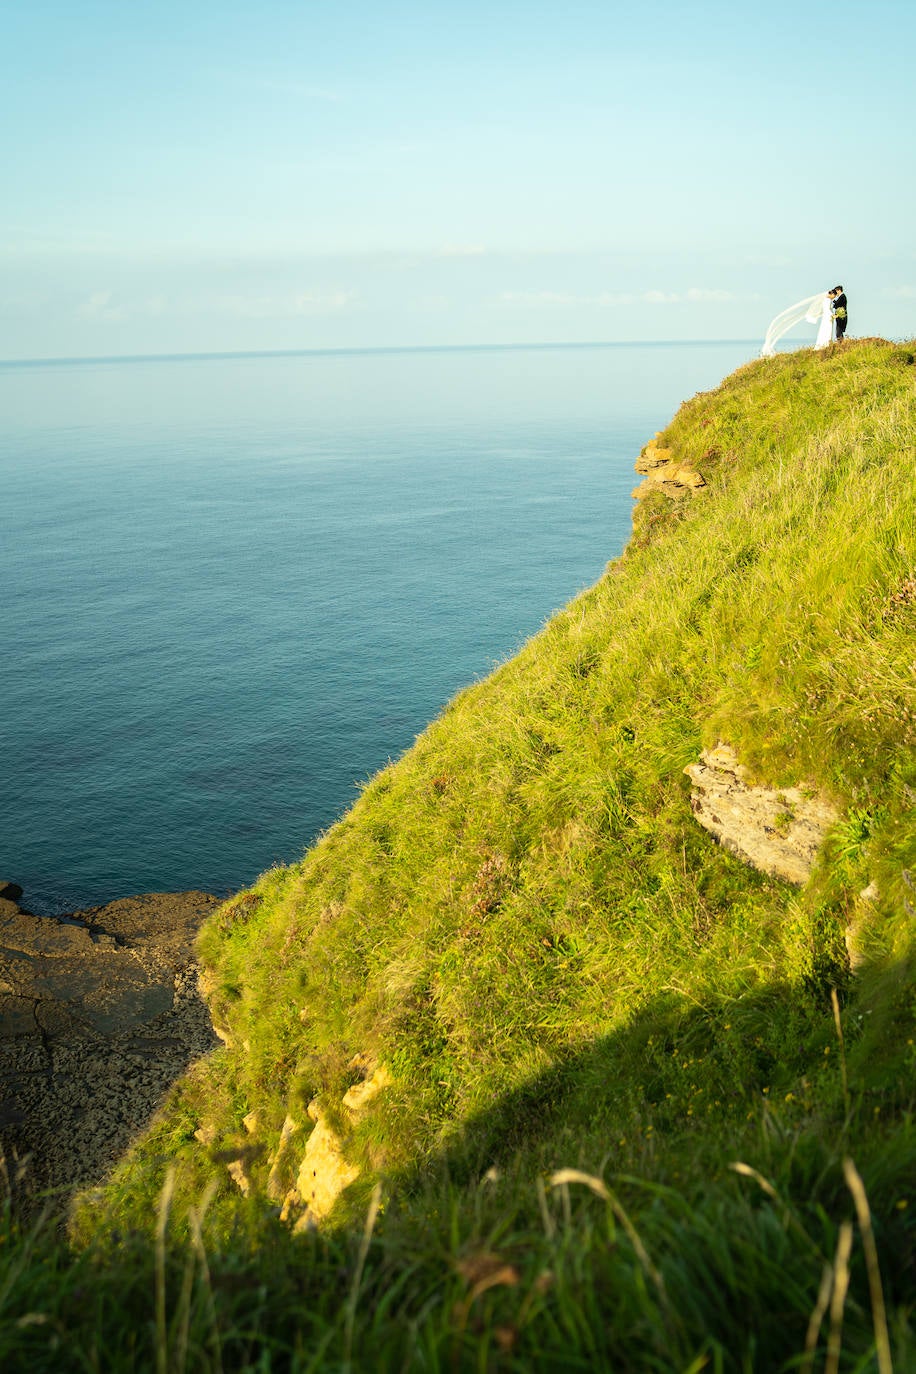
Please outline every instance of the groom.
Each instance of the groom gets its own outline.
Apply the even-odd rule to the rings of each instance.
[[[843,339],[847,326],[848,319],[847,310],[847,300],[842,285],[836,287],[829,293],[833,300],[832,311],[835,323],[836,333],[835,337],[837,342]]]

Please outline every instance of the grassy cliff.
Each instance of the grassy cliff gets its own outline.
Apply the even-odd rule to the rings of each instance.
[[[200,939],[212,1010],[228,1044],[178,1084],[161,1116],[102,1193],[82,1202],[75,1224],[82,1252],[49,1251],[43,1321],[17,1327],[8,1350],[26,1352],[33,1368],[62,1368],[61,1348],[91,1367],[229,1368],[731,1369],[916,1367],[910,1311],[914,1297],[916,832],[916,364],[912,347],[868,341],[754,362],[685,404],[658,440],[706,482],[681,502],[659,493],[641,501],[628,551],[503,667],[459,695],[405,756],[370,780],[353,809],[293,866],[272,871],[213,915]],[[716,843],[694,820],[685,768],[719,740],[731,744],[752,779],[824,798],[837,813],[810,879],[800,887],[756,871]],[[315,1235],[305,1197],[307,1140],[323,1131],[347,1186]],[[12,1315],[26,1315],[26,1264],[7,1284]],[[73,1297],[91,1271],[91,1303]]]

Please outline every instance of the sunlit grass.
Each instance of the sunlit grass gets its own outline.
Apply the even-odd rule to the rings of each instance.
[[[174,1178],[169,1291],[180,1296],[156,1339],[169,1367],[214,1368],[240,1368],[456,1368],[775,1369],[824,1360],[831,1312],[812,1327],[827,1268],[834,1297],[843,1222],[855,1215],[842,1163],[852,1157],[866,1182],[888,1294],[891,1349],[911,1360],[913,1130],[916,733],[916,598],[908,595],[916,567],[916,368],[906,347],[866,342],[753,363],[682,407],[661,440],[701,470],[708,485],[682,505],[657,495],[642,504],[628,552],[489,679],[462,692],[405,756],[369,781],[352,811],[292,868],[274,870],[212,917],[200,940],[217,1016],[234,1041],[191,1073],[102,1195],[82,1204],[76,1232],[101,1244],[113,1228],[154,1232],[164,1178]],[[250,1172],[262,1191],[283,1120],[317,1095],[333,1117],[358,1052],[384,1060],[395,1080],[347,1142],[364,1175],[345,1197],[325,1239],[291,1241],[262,1198],[242,1205],[215,1156],[246,1140],[242,1117],[259,1114]],[[693,820],[683,768],[721,737],[761,780],[821,790],[841,814],[818,869],[803,891],[756,873],[719,847]],[[856,1238],[841,1317],[844,1349],[867,1363],[879,1344],[863,1248]],[[376,1181],[385,1194],[352,1301],[360,1234]],[[127,1286],[154,1260],[138,1239],[128,1241]],[[94,1260],[94,1245],[58,1277],[63,1293]],[[187,1220],[215,1176],[220,1182],[200,1224]],[[580,1170],[594,1185],[549,1184],[560,1168]],[[25,1327],[32,1352],[45,1349],[41,1325]],[[70,1331],[79,1316],[65,1302],[55,1319]],[[98,1292],[119,1291],[109,1268]]]

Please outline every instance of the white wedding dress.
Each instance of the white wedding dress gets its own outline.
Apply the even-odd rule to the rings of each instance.
[[[762,356],[772,356],[775,352],[776,343],[787,332],[801,322],[818,323],[819,327],[815,348],[822,348],[830,344],[832,333],[832,309],[828,294],[822,292],[794,304],[779,314],[770,324],[762,350]]]
[[[833,324],[832,307],[832,301],[829,294],[825,293],[822,299],[823,303],[818,332],[814,347],[819,350],[827,347],[832,341]]]

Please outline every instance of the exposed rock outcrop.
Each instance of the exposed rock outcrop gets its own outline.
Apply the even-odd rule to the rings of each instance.
[[[359,1177],[360,1168],[347,1158],[345,1141],[331,1123],[318,1101],[313,1099],[306,1112],[313,1125],[300,1152],[299,1143],[304,1127],[291,1116],[287,1116],[282,1127],[278,1144],[270,1159],[267,1194],[270,1199],[281,1204],[281,1219],[292,1224],[296,1234],[314,1228],[329,1215],[342,1192]],[[357,1056],[351,1066],[363,1074],[362,1079],[348,1089],[341,1102],[343,1120],[355,1127],[366,1107],[393,1081],[384,1065],[375,1066],[364,1056]],[[246,1196],[251,1182],[241,1157],[228,1164],[230,1175]]]
[[[634,466],[636,471],[645,476],[645,480],[632,493],[636,499],[642,499],[657,490],[674,500],[706,485],[705,478],[688,463],[683,463],[676,459],[673,449],[659,446],[658,436],[647,444]]]
[[[193,1060],[216,1044],[206,1006],[200,996],[193,941],[203,919],[219,902],[202,892],[147,895],[123,899],[62,918],[36,917],[18,907],[21,890],[8,883],[0,900],[0,1142],[8,1160],[30,1156],[26,1179],[29,1190],[64,1189],[97,1182],[147,1123],[165,1091]]]
[[[734,751],[722,742],[713,749],[702,752],[699,762],[684,769],[692,781],[691,806],[697,821],[731,852],[760,870],[799,885],[805,884],[827,831],[838,818],[835,808],[809,789],[799,786],[778,789],[747,784],[747,770],[739,764]]]
[[[313,1226],[328,1216],[341,1193],[359,1177],[360,1169],[346,1158],[343,1141],[332,1128],[317,1102],[313,1101],[308,1110],[315,1124],[306,1144],[295,1185],[295,1204],[304,1208],[294,1227],[296,1232]],[[391,1076],[382,1064],[348,1090],[341,1101],[345,1115],[354,1124],[377,1095],[391,1083]],[[364,1073],[368,1066],[362,1062],[357,1065]],[[287,1204],[294,1202],[294,1198],[287,1198]]]

